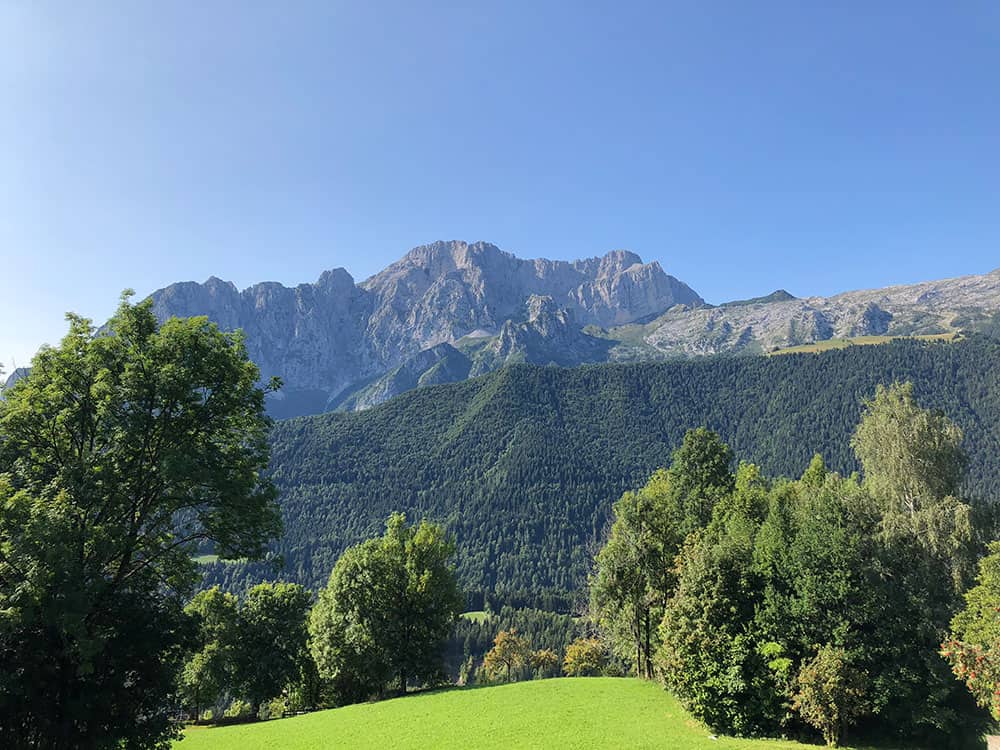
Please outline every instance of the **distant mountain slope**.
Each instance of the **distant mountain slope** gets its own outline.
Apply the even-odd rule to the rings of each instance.
[[[11,372],[6,378],[4,382],[4,387],[11,387],[18,381],[30,374],[30,368],[24,367],[18,367]]]
[[[979,496],[1000,498],[1000,345],[986,337],[976,336],[953,344],[905,340],[814,355],[699,359],[673,362],[564,368],[515,366],[459,383],[421,388],[358,414],[328,414],[279,422],[273,432],[273,470],[285,516],[286,533],[274,548],[287,562],[286,575],[313,587],[324,582],[337,555],[347,546],[378,532],[389,512],[398,510],[443,521],[457,536],[462,583],[472,589],[532,592],[569,592],[581,586],[612,503],[624,490],[640,485],[655,468],[666,464],[686,429],[704,424],[719,431],[741,458],[759,462],[768,474],[799,475],[815,451],[822,451],[832,468],[846,473],[856,468],[848,441],[861,412],[861,400],[872,395],[877,384],[911,379],[921,405],[941,408],[964,429],[970,457],[969,490]],[[264,569],[256,565],[212,565],[209,580],[239,588]]]
[[[443,344],[453,344],[472,333],[504,339],[494,356],[483,355],[477,370],[482,372],[488,360],[499,364],[514,359],[542,364],[554,361],[564,364],[593,361],[596,349],[608,350],[579,331],[585,325],[607,327],[652,318],[677,305],[697,307],[704,301],[686,285],[665,273],[657,262],[645,264],[636,254],[618,250],[599,258],[575,261],[522,260],[487,243],[469,244],[455,241],[419,246],[379,273],[358,285],[343,268],[325,272],[317,283],[288,288],[276,283],[261,283],[239,292],[232,284],[213,278],[202,284],[176,283],[151,295],[158,317],[207,315],[225,329],[242,328],[246,333],[249,352],[264,376],[279,375],[286,388],[269,406],[276,417],[324,411],[339,403],[362,409],[378,401],[375,391],[355,400],[347,396],[394,370],[424,350]],[[561,327],[553,324],[548,332],[537,325],[518,340],[516,326],[539,318],[529,307],[545,297],[551,316],[566,316]],[[398,390],[401,382],[382,391],[387,398]],[[574,335],[583,348],[578,352],[572,342]],[[556,360],[547,359],[556,350]]]
[[[987,274],[876,289],[848,292],[825,298],[821,297],[763,300],[681,311],[669,311],[643,328],[643,343],[662,354],[699,355],[721,353],[759,352],[835,338],[877,335],[933,334],[964,330],[976,330],[987,325],[1000,308],[1000,273],[1000,269]]]

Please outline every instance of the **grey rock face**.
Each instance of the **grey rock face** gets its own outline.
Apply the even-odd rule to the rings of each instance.
[[[817,297],[742,304],[692,310],[669,311],[645,328],[643,341],[659,353],[705,354],[765,351],[835,338],[874,335],[909,335],[942,333],[967,329],[974,322],[1000,310],[1000,273],[1000,269],[987,274],[876,289],[847,292],[827,298]]]
[[[22,367],[18,367],[11,372],[7,377],[4,383],[4,388],[8,388],[14,385],[18,381],[30,374],[32,368]]]
[[[488,243],[468,244],[456,241],[420,246],[360,285],[374,296],[374,308],[367,328],[368,336],[387,352],[403,349],[409,353],[445,341],[454,341],[477,329],[498,329],[504,321],[518,315],[530,295],[550,296],[557,304],[573,311],[579,323],[604,326],[625,324],[663,312],[675,304],[700,305],[705,303],[695,292],[681,282],[663,272],[658,263],[643,264],[637,254],[616,250],[603,257],[578,261],[522,260]]]
[[[370,384],[353,393],[336,405],[338,410],[359,411],[369,408],[385,401],[401,393],[418,387],[459,381],[469,377],[472,362],[468,358],[448,343],[442,343],[420,352]]]
[[[325,272],[315,284],[301,284],[292,288],[268,281],[243,290],[213,277],[203,284],[188,282],[171,285],[152,294],[157,317],[205,315],[225,329],[243,329],[250,355],[266,378],[277,374],[286,384],[270,405],[275,416],[288,416],[327,409],[406,363],[405,376],[349,402],[362,409],[397,391],[422,360],[409,361],[422,352],[477,332],[503,332],[505,324],[524,322],[530,299],[548,296],[551,309],[544,315],[536,314],[526,323],[532,332],[507,330],[507,355],[491,357],[491,361],[507,361],[515,350],[531,350],[524,359],[566,362],[593,361],[595,348],[591,338],[579,332],[579,326],[629,323],[661,313],[677,303],[699,306],[704,301],[686,285],[663,272],[658,263],[645,264],[634,254],[623,250],[581,261],[522,260],[487,243],[469,244],[455,241],[419,246],[379,273],[358,285],[343,268]],[[438,369],[439,378],[458,371],[453,357]],[[557,340],[546,346],[539,342],[550,336]],[[578,345],[585,350],[574,355],[571,350]]]
[[[497,336],[485,343],[473,355],[472,375],[478,375],[513,363],[550,364],[565,366],[573,366],[584,363],[606,361],[613,342],[592,336],[582,331],[575,321],[573,313],[564,308],[560,308],[550,296],[535,296],[530,297],[527,304],[528,320],[521,322],[505,321]]]
[[[249,352],[265,377],[280,376],[286,385],[268,404],[275,417],[295,416],[336,408],[365,409],[412,387],[461,379],[516,362],[569,366],[589,362],[730,353],[756,353],[838,337],[934,333],[997,325],[1000,308],[1000,269],[985,275],[800,299],[784,291],[714,307],[654,262],[646,264],[635,254],[621,249],[596,258],[575,261],[523,260],[490,244],[453,241],[421,246],[358,285],[344,269],[327,270],[316,283],[289,288],[269,281],[243,290],[213,277],[203,284],[179,283],[153,293],[154,310],[159,317],[206,315],[225,329],[244,329]]]
[[[363,334],[371,301],[344,269],[324,272],[316,284],[302,284],[292,288],[271,282],[257,284],[241,292],[231,283],[211,277],[204,285],[188,282],[172,285],[153,294],[153,308],[158,317],[206,315],[225,330],[242,329],[245,333],[249,356],[259,365],[263,377],[280,376],[292,391],[308,390],[337,393],[359,378],[376,372],[379,366]]]

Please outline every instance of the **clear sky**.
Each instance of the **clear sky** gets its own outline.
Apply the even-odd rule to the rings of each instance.
[[[264,279],[298,284],[340,265],[362,280],[413,246],[438,239],[488,240],[523,257],[577,258],[628,247],[686,281],[712,303],[786,288],[798,296],[988,271],[1000,265],[1000,4],[992,0],[945,3],[916,0],[616,2],[346,2],[0,0],[0,361],[24,363],[40,343],[58,341],[69,309],[103,321],[126,286],[144,294],[174,281],[220,276],[242,287]]]

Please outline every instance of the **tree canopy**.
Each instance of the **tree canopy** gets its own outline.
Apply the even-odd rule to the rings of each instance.
[[[132,305],[125,296],[114,317],[100,331],[88,320],[70,314],[70,331],[58,347],[43,348],[34,358],[30,374],[6,391],[0,405],[0,656],[5,666],[0,683],[0,745],[42,747],[159,747],[176,731],[167,719],[168,700],[189,632],[181,606],[198,577],[191,557],[198,545],[213,545],[220,555],[258,556],[281,527],[273,487],[267,478],[269,421],[264,415],[264,393],[239,333],[222,333],[205,318],[171,319],[159,325],[148,302]]]
[[[444,642],[464,603],[450,559],[455,551],[454,543],[439,526],[424,521],[411,527],[401,513],[388,518],[385,534],[345,551],[332,570],[327,587],[321,591],[309,621],[310,646],[320,674],[332,682],[342,701],[356,700],[384,690],[392,682],[404,693],[411,680],[433,681],[443,677]]]
[[[874,739],[881,735],[941,745],[977,736],[984,719],[951,676],[938,652],[978,549],[970,507],[958,497],[963,465],[958,431],[944,415],[922,409],[914,402],[911,386],[897,384],[880,390],[863,411],[854,440],[865,475],[842,477],[815,455],[800,480],[767,480],[755,464],[741,463],[731,478],[718,473],[710,504],[660,500],[661,511],[686,524],[662,607],[654,663],[665,684],[693,714],[720,732],[745,735],[807,734],[818,729],[829,743],[838,743],[852,730]],[[596,557],[597,573],[591,583],[600,623],[629,622],[644,585],[639,562],[648,546],[647,537],[633,532],[640,493],[627,493],[615,507],[616,519],[604,548]],[[961,651],[957,643],[981,642],[973,615],[956,617],[954,641],[947,646],[964,678],[969,678],[969,652],[980,666],[990,660],[985,651]],[[602,635],[611,650],[624,654],[640,645],[634,627],[603,627]],[[654,475],[647,487],[665,486],[655,497],[672,498],[675,466]],[[974,595],[976,611],[989,610],[989,596]],[[929,476],[939,466],[951,476],[941,483]],[[716,442],[704,433],[692,437],[707,446]],[[687,520],[677,509],[691,509]]]

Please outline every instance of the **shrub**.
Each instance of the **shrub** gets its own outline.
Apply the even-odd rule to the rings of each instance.
[[[271,719],[282,718],[287,709],[287,705],[284,698],[279,697],[271,700],[263,704],[258,711],[258,718],[262,720],[267,720]]]
[[[804,721],[820,730],[826,743],[835,747],[846,735],[847,729],[868,711],[866,696],[867,676],[852,667],[846,652],[842,649],[827,645],[820,649],[815,657],[803,665],[798,677],[798,689],[793,705]]]
[[[595,676],[601,673],[607,661],[604,646],[598,638],[579,638],[567,647],[563,665],[563,670],[567,676]]]
[[[224,718],[231,719],[246,719],[252,717],[252,707],[248,702],[238,699],[233,701],[224,713]]]

